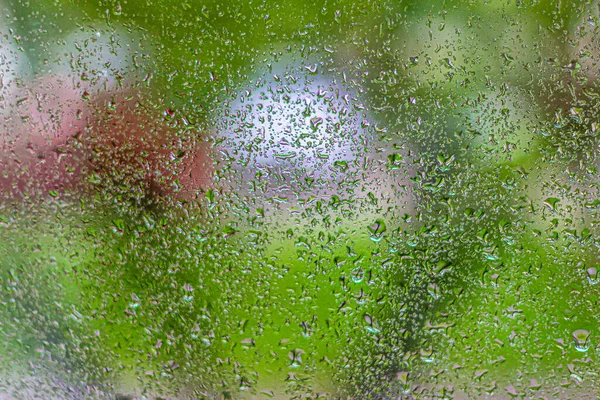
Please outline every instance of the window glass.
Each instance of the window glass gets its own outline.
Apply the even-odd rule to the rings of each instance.
[[[515,0],[459,1],[246,1],[102,0],[98,1],[0,0],[0,397],[64,399],[269,398],[592,398],[600,393],[597,381],[600,351],[598,206],[599,177],[598,4],[588,1]]]

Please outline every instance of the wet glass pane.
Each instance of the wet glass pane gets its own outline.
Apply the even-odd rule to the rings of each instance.
[[[593,398],[600,393],[597,376],[600,367],[598,214],[599,210],[599,5],[592,1],[284,1],[0,0],[0,397],[58,399],[212,399]]]

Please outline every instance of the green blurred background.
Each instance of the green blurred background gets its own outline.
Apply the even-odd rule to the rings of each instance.
[[[96,30],[128,32],[140,45],[141,62],[133,84],[147,106],[174,110],[188,122],[181,133],[213,144],[214,184],[188,201],[167,200],[148,208],[122,194],[129,188],[102,187],[80,202],[58,195],[39,203],[19,202],[1,205],[0,355],[6,391],[15,390],[16,378],[44,369],[52,382],[58,375],[82,393],[96,387],[100,397],[111,393],[186,398],[355,398],[525,396],[580,397],[597,394],[598,327],[597,246],[597,89],[596,81],[598,5],[590,1],[400,1],[188,2],[132,1],[13,1],[3,5],[6,26],[2,30],[28,58],[36,75],[70,46],[69,34]],[[249,143],[260,136],[260,123],[240,121],[243,97],[274,106],[279,99],[256,100],[250,93],[277,87],[292,93],[319,86],[348,93],[346,115],[339,95],[328,112],[342,122],[324,138],[348,147],[359,134],[361,146],[349,159],[320,163],[307,157],[257,166],[263,147],[251,148]],[[318,180],[303,179],[302,163],[326,170]],[[281,65],[288,70],[281,85],[272,76]],[[298,124],[288,112],[282,118],[292,125]],[[34,381],[32,390],[45,391]]]

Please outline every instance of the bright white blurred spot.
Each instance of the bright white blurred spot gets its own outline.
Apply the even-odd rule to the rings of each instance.
[[[263,168],[282,171],[300,170],[305,174],[314,178],[322,177],[329,180],[333,178],[332,170],[337,161],[353,162],[366,152],[365,144],[368,139],[368,119],[360,100],[354,92],[335,77],[319,71],[313,73],[310,68],[286,58],[252,79],[253,83],[239,93],[237,97],[226,106],[225,116],[220,122],[219,130],[224,137],[227,151],[235,155],[236,164],[256,170]]]
[[[348,223],[361,223],[389,214],[400,215],[411,212],[414,204],[410,178],[411,162],[410,149],[380,141],[376,127],[376,121],[358,91],[358,85],[327,63],[300,56],[287,55],[275,63],[265,65],[231,101],[226,103],[216,127],[218,148],[222,154],[220,169],[223,176],[220,186],[230,181],[232,192],[245,199],[242,203],[252,207],[260,207],[272,211],[276,224],[283,226],[295,220],[293,215],[298,206],[312,207],[315,200],[322,200],[334,210],[339,206],[358,210],[353,216],[349,216]]]

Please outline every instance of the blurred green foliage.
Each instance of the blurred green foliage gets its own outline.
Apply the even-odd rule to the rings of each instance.
[[[598,293],[587,271],[597,260],[596,86],[582,58],[597,60],[599,55],[572,51],[596,36],[597,8],[591,2],[511,1],[368,2],[364,1],[220,2],[106,1],[11,3],[19,43],[41,71],[48,43],[71,29],[119,25],[140,34],[150,55],[151,74],[149,104],[176,109],[190,121],[198,137],[219,124],[223,111],[264,69],[287,53],[302,60],[315,56],[331,79],[339,79],[357,90],[373,122],[369,128],[382,152],[390,152],[388,179],[409,180],[411,202],[403,209],[391,206],[385,195],[356,197],[366,186],[304,201],[273,201],[258,209],[248,204],[249,198],[262,199],[259,190],[245,197],[241,194],[248,183],[216,156],[216,187],[190,203],[174,201],[144,208],[102,193],[79,203],[50,198],[45,206],[17,204],[2,209],[2,360],[16,364],[23,356],[72,369],[77,381],[125,391],[205,396],[290,398],[323,393],[342,398],[386,398],[402,394],[450,396],[454,393],[546,394],[581,386],[596,394]],[[591,331],[591,348],[583,355],[573,346],[573,331]]]

